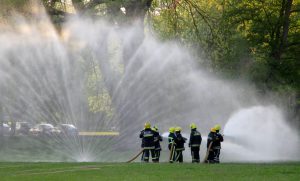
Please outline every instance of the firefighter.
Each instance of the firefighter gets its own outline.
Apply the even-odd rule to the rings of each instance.
[[[142,138],[142,144],[141,146],[143,149],[142,159],[141,160],[145,162],[149,162],[150,153],[151,153],[152,161],[155,162],[156,162],[156,158],[154,152],[154,132],[151,128],[151,124],[148,122],[146,122],[144,126],[144,130],[142,130],[139,137]]]
[[[173,161],[181,163],[183,162],[183,157],[182,153],[185,149],[184,144],[187,139],[182,136],[181,133],[181,127],[176,127],[175,130],[175,136],[176,136],[174,140],[175,144],[175,150],[176,154],[175,155],[175,160]]]
[[[16,123],[17,122],[13,121],[11,123],[11,136],[15,136],[16,132]]]
[[[215,125],[214,127],[216,131],[216,139],[213,145],[214,159],[214,163],[220,163],[219,159],[221,147],[221,141],[222,143],[224,139],[223,138],[222,134],[220,133],[221,127],[219,124]]]
[[[207,151],[208,155],[206,161],[205,159],[205,163],[214,163],[214,153],[212,147],[213,149],[214,143],[216,140],[216,132],[215,128],[211,128],[209,135],[208,133],[207,144]]]
[[[200,162],[200,158],[199,154],[201,142],[202,142],[202,138],[200,133],[201,132],[197,131],[197,127],[195,123],[192,123],[190,126],[191,130],[189,144],[190,150],[191,148],[192,163],[198,163]]]
[[[175,158],[175,148],[174,150],[175,145],[174,141],[175,137],[175,129],[174,127],[170,127],[169,129],[168,142],[168,149],[170,150],[170,154],[169,161],[170,163],[174,163],[173,162]]]
[[[154,151],[156,159],[156,160],[154,161],[159,162],[159,161],[160,156],[161,148],[160,142],[162,141],[162,137],[159,133],[158,129],[155,125],[152,129],[154,132]]]

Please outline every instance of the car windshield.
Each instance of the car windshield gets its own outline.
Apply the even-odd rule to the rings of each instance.
[[[3,126],[4,127],[10,127],[8,124],[4,123]]]
[[[40,127],[50,129],[54,128],[52,125],[48,124],[43,124],[41,125],[40,126]]]
[[[64,124],[61,126],[68,128],[76,129],[77,128],[73,125],[69,124]]]

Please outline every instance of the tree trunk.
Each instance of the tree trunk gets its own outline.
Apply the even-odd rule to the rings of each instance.
[[[285,5],[285,9],[283,19],[283,30],[282,34],[281,39],[279,50],[279,59],[280,59],[287,44],[288,35],[290,23],[290,17],[291,11],[293,0],[287,0],[286,4]]]
[[[278,19],[279,19],[274,42],[273,49],[271,53],[271,57],[272,57],[276,60],[280,61],[285,49],[287,45],[288,39],[288,35],[290,23],[290,17],[293,0],[282,0],[282,6],[279,15]]]

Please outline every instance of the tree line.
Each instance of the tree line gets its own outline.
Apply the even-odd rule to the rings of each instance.
[[[217,0],[202,1],[196,0],[75,0],[41,0],[52,20],[59,27],[63,24],[67,17],[76,14],[95,18],[104,17],[121,25],[125,26],[129,23],[139,21],[142,29],[146,28],[154,32],[162,40],[176,40],[191,50],[192,54],[199,59],[198,63],[216,73],[231,79],[244,79],[253,82],[262,95],[270,91],[275,94],[286,98],[289,111],[299,120],[300,99],[300,0]],[[2,0],[0,3],[3,10],[5,6],[24,10],[29,0]],[[106,82],[107,93],[112,97],[114,85],[110,82]],[[144,36],[142,31],[140,36],[135,41],[135,47],[139,45]],[[108,69],[107,65],[99,65],[100,71],[114,71]],[[124,51],[124,60],[131,56],[133,52]],[[96,102],[92,98],[89,102]],[[109,79],[103,78],[104,82]],[[124,65],[126,72],[126,61]]]

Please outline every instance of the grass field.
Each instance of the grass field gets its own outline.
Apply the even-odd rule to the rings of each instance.
[[[134,163],[129,164],[123,163],[12,163],[0,162],[0,181],[33,181],[37,180],[46,181],[98,181],[102,180],[115,181],[132,181],[136,180],[147,181],[156,181],[160,180],[164,181],[173,180],[185,181],[194,180],[254,180],[275,180],[300,181],[300,163],[285,163],[263,164],[228,164],[230,163],[216,165],[198,164],[185,163],[183,164],[172,164],[164,163],[156,164],[148,163],[150,164]]]

